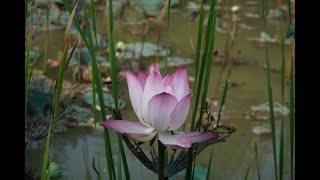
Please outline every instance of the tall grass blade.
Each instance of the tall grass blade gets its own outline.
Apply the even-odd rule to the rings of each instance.
[[[202,64],[201,62],[199,81],[197,85],[198,87],[196,95],[196,103],[192,119],[191,130],[193,130],[194,126],[195,116],[197,109],[199,99],[201,90],[202,82],[204,74],[203,75],[205,66],[206,67],[205,72],[205,77],[203,86],[204,86],[202,95],[200,111],[200,116],[197,124],[201,121],[203,114],[207,92],[209,81],[211,71],[212,57],[214,47],[216,16],[216,1],[212,0],[211,3],[210,11],[207,30],[206,33],[206,40],[205,49],[204,53],[202,57]],[[188,162],[187,166],[185,179],[188,180],[192,179],[191,178],[192,166],[192,153],[193,145],[189,150],[188,158]]]
[[[261,178],[260,174],[259,161],[258,157],[257,144],[255,140],[254,139],[253,145],[254,153],[256,158],[256,162],[257,170],[258,180],[262,179]]]
[[[244,176],[244,178],[242,179],[247,180],[248,178],[248,176],[250,172],[254,159],[256,159],[257,165],[258,176],[258,180],[260,180],[260,173],[258,159],[257,146],[255,138],[252,143],[253,153],[250,160],[248,167],[247,166]]]
[[[113,25],[114,27],[113,20],[113,9],[112,0],[108,0],[109,4],[108,8],[109,12],[108,27],[108,33],[109,51],[109,58],[111,61],[111,66],[112,84],[113,94],[115,106],[115,110],[117,111],[119,110],[118,99],[118,93],[117,74],[116,64],[115,47],[114,38],[113,34],[114,30]]]
[[[292,25],[292,18],[291,5],[291,0],[287,0],[288,10],[289,24],[290,25]]]
[[[167,40],[169,36],[170,18],[170,8],[171,0],[167,0],[169,1],[168,4],[167,19]],[[168,55],[168,51],[166,48],[166,52],[164,60],[164,67],[165,65],[164,69],[164,73],[162,74],[166,75],[167,73],[167,61]]]
[[[29,0],[25,0],[25,32],[26,30],[27,20],[28,12],[28,8]]]
[[[94,77],[96,85],[96,89],[98,93],[98,95],[99,103],[102,108],[101,107],[101,112],[102,120],[105,121],[106,119],[106,112],[104,103],[102,89],[102,82],[101,78],[96,61],[96,58],[93,46],[93,44],[89,44],[89,43],[83,31],[80,26],[79,22],[75,20],[73,22],[81,37],[85,45],[88,49],[94,66],[93,65],[92,70],[94,73]],[[105,152],[107,159],[108,169],[109,175],[109,179],[112,179],[116,177],[115,174],[114,165],[112,157],[111,145],[108,128],[104,128],[104,136],[105,148]],[[69,13],[71,13],[71,9],[69,4],[68,4],[66,0],[63,0],[64,4]]]
[[[27,43],[26,56],[25,61],[25,118],[26,116],[27,114],[27,104],[29,88],[29,84],[31,75],[30,70],[30,57],[31,41],[31,32],[28,36]],[[25,123],[26,122],[26,118],[25,119]]]
[[[198,77],[199,73],[199,65],[201,49],[202,41],[203,24],[204,20],[204,14],[203,1],[201,1],[200,12],[200,16],[198,28],[197,40],[197,44],[195,58],[196,71],[195,76],[195,85],[197,84]],[[194,92],[196,92],[196,86],[194,86]]]
[[[109,4],[109,12],[108,31],[109,53],[109,57],[111,61],[112,86],[114,102],[115,104],[115,112],[118,112],[119,110],[118,98],[118,94],[119,88],[118,90],[117,71],[116,63],[115,48],[114,38],[113,34],[114,30],[113,25],[114,27],[113,20],[113,9],[112,0],[108,0]],[[121,135],[117,134],[118,141],[122,158],[122,160],[124,168],[125,175],[127,180],[130,180],[130,175],[125,153],[121,137]],[[116,118],[114,112],[112,117]]]
[[[95,21],[95,15],[93,9],[94,8],[92,0],[90,2],[90,13],[91,21],[89,22],[86,10],[85,12],[86,22],[88,22],[90,26],[89,35],[89,41],[90,45],[93,45],[91,33],[92,31],[94,32],[95,44],[97,46],[96,30]],[[97,116],[96,107],[96,84],[95,86],[96,81],[95,78],[93,78],[92,79],[91,83],[92,87],[92,98],[93,96],[92,103],[92,110],[95,124],[94,125],[96,129]],[[95,70],[92,70],[92,77],[94,77],[95,73],[96,73]],[[94,62],[95,61],[91,60],[91,66],[94,67]],[[91,22],[93,23],[90,23]]]
[[[119,145],[120,151],[122,158],[121,157],[123,165],[126,178],[126,180],[130,180],[131,178],[130,179],[130,174],[127,161],[125,153],[124,148],[122,141],[121,136],[120,134],[117,134],[118,141]]]
[[[283,113],[282,113],[281,122],[280,137],[279,162],[279,179],[282,180],[283,178],[283,158],[284,152],[284,117]],[[281,43],[280,42],[281,50],[282,63],[281,70],[281,101],[283,105],[284,103],[284,95],[285,77],[285,48],[284,39],[284,35],[282,32]],[[283,112],[283,106],[282,108],[282,112]]]
[[[272,137],[273,149],[274,160],[275,176],[276,180],[278,179],[277,163],[276,152],[276,147],[275,128],[275,121],[273,103],[273,97],[271,84],[270,73],[270,65],[269,61],[268,48],[267,43],[265,43],[265,54],[267,69],[267,79],[268,97],[269,101],[270,117],[270,121],[272,133]],[[265,29],[266,29],[265,10],[264,4],[264,0],[260,0],[262,1],[262,10],[263,24]],[[265,38],[266,41],[266,35],[264,38]]]
[[[121,164],[122,166],[121,160],[120,147],[119,145],[118,154],[118,176],[117,176],[119,180],[122,180],[122,169]]]
[[[291,60],[290,77],[290,107],[289,105],[290,113],[290,154],[291,164],[290,168],[291,172],[291,179],[294,179],[294,143],[294,138],[295,134],[294,123],[294,87],[293,62],[293,58],[291,54]],[[293,50],[292,48],[291,50]]]
[[[96,26],[95,13],[93,0],[90,0],[90,15],[92,23],[92,26],[94,27],[92,27],[94,35],[95,40],[95,44],[98,48],[97,35]]]
[[[209,47],[208,52],[206,57],[205,57],[207,62],[205,74],[204,84],[204,88],[203,90],[201,102],[200,111],[199,117],[197,122],[197,126],[196,128],[200,127],[200,125],[202,121],[204,109],[206,102],[207,93],[208,89],[210,76],[211,72],[212,60],[214,46],[214,42],[215,36],[214,36],[216,20],[216,12],[214,18],[213,22],[212,33],[212,34],[210,38],[211,41]]]
[[[252,154],[248,167],[247,167],[244,175],[243,180],[248,180],[248,176],[250,172],[253,160],[254,160],[255,155],[253,154]]]
[[[208,168],[206,178],[206,180],[210,180],[210,174],[212,161],[213,151],[213,147],[212,145],[210,156]]]
[[[98,175],[99,180],[102,180],[103,179],[102,174],[101,165],[100,161],[100,157],[98,154],[98,167],[99,177]]]
[[[222,97],[220,105],[219,113],[218,114],[218,118],[216,126],[217,128],[219,125],[219,121],[220,123],[222,109],[225,102],[226,97],[228,90],[229,87],[228,82],[230,76],[232,71],[232,65],[230,65],[227,76],[225,83],[225,84]]]
[[[49,127],[48,134],[46,142],[44,157],[41,174],[41,180],[45,180],[51,177],[47,173],[47,169],[50,168],[50,161],[51,157],[49,157],[51,141],[53,142],[53,137],[54,133],[52,130],[52,126],[53,124],[55,128],[59,106],[61,92],[65,69],[65,67],[67,63],[66,58],[67,60],[68,45],[70,41],[70,30],[75,11],[77,4],[76,4],[71,14],[67,25],[65,34],[64,41],[61,58],[61,64],[60,66],[58,75],[54,90],[54,95],[53,106],[54,110],[52,115],[52,111],[51,110],[51,115]],[[52,134],[52,139],[51,136],[51,132]]]
[[[211,0],[210,12],[208,22],[208,24],[205,37],[206,41],[205,42],[205,48],[204,53],[203,53],[200,67],[199,76],[196,86],[197,87],[196,94],[196,98],[195,105],[192,116],[191,123],[191,131],[195,130],[194,129],[194,126],[196,114],[197,110],[198,110],[199,100],[202,88],[203,78],[205,70],[206,62],[207,64],[207,59],[208,51],[212,51],[212,49],[209,50],[210,43],[211,37],[211,33],[214,33],[214,27],[211,27],[214,25],[213,20],[216,13],[215,14],[215,9],[216,1],[214,0],[212,2]],[[199,40],[199,35],[198,38],[198,42],[201,38]]]
[[[88,28],[88,34],[89,46],[91,47],[92,55],[91,57],[92,65],[94,65],[92,69],[92,73],[96,76],[93,76],[95,80],[94,81],[100,83],[98,83],[101,88],[98,87],[96,90],[98,91],[98,96],[100,104],[101,109],[104,109],[103,107],[105,107],[103,102],[103,104],[100,103],[105,101],[103,101],[102,85],[102,81],[100,75],[100,71],[97,65],[96,60],[93,42],[92,37],[92,33],[91,28]],[[106,134],[105,130],[107,130],[108,129],[104,128],[104,136],[106,137],[105,140],[105,145],[109,144],[108,145],[108,150],[106,146],[106,149],[107,156],[108,170],[110,179],[116,179],[116,177],[114,165],[112,157],[107,152],[107,151],[112,153],[111,148],[111,144],[109,135],[108,131]],[[88,14],[85,8],[83,9],[86,11],[84,11],[86,19],[86,22],[89,23],[90,26],[88,27],[92,27],[92,23],[88,20]],[[104,112],[102,111],[101,110],[101,115],[104,116],[106,115],[105,109]],[[99,93],[101,93],[101,96],[99,96]],[[109,161],[108,159],[109,157]]]

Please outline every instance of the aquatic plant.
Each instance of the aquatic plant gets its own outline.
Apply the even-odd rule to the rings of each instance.
[[[183,128],[189,109],[191,95],[187,78],[187,71],[183,67],[172,75],[167,74],[163,79],[157,66],[153,64],[150,69],[150,73],[148,76],[141,70],[137,77],[127,71],[126,75],[130,98],[134,110],[140,121],[134,122],[122,119],[120,114],[117,120],[108,120],[101,123],[100,125],[117,131],[121,133],[128,147],[141,162],[148,168],[162,177],[169,177],[177,173],[186,168],[188,156],[188,151],[181,151],[179,155],[174,162],[174,152],[169,162],[167,148],[176,150],[179,149],[189,149],[193,144],[192,154],[194,158],[197,155],[206,147],[214,143],[221,142],[229,135],[234,132],[234,128],[222,127],[227,132],[219,132],[218,128],[212,131],[194,132],[186,132],[178,131]],[[139,146],[142,142],[150,142],[151,153],[152,161],[148,158]],[[158,157],[152,146],[155,139],[158,134]],[[227,133],[227,136],[220,136],[219,133]],[[164,152],[163,159],[159,156]],[[132,140],[133,144],[129,141]],[[161,165],[163,169],[161,170]]]
[[[100,124],[102,125],[115,130],[135,140],[143,142],[151,140],[158,133],[160,141],[166,146],[175,148],[190,148],[192,143],[199,142],[213,138],[217,138],[216,134],[210,133],[202,133],[194,132],[190,134],[181,133],[176,130],[184,124],[189,110],[191,94],[190,91],[187,77],[187,73],[185,69],[181,69],[171,76],[168,74],[163,79],[155,63],[151,67],[150,74],[148,77],[141,71],[136,79],[130,72],[126,72],[126,76],[128,85],[130,98],[135,112],[139,118],[139,122],[133,122],[125,120],[120,121],[114,120],[109,120]]]

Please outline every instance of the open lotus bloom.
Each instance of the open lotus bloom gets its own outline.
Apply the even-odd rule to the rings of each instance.
[[[149,76],[147,77],[143,71],[139,72],[138,76],[136,77],[127,71],[126,76],[131,103],[139,121],[117,120],[108,120],[101,123],[102,126],[115,130],[129,138],[142,142],[150,141],[152,139],[158,134],[161,142],[168,147],[176,149],[179,148],[190,148],[192,144],[213,138],[217,138],[216,134],[209,132],[192,132],[188,133],[175,131],[178,129],[184,124],[189,110],[191,94],[189,86],[187,73],[185,69],[180,69],[172,75],[166,75],[163,79],[158,68],[154,63],[151,67]]]

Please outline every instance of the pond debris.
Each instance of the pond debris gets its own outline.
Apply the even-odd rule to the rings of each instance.
[[[255,13],[250,12],[246,12],[245,15],[246,18],[255,19],[260,19],[260,15]]]
[[[269,102],[266,102],[266,103],[256,106],[252,106],[250,107],[251,111],[250,115],[254,117],[255,119],[260,120],[268,120],[270,115],[269,112],[270,114],[269,106]],[[283,116],[287,116],[288,115],[290,111],[289,110],[286,106],[281,104],[277,102],[276,101],[273,105],[275,118],[280,118],[283,114]],[[283,112],[282,110],[283,107]]]
[[[128,43],[123,46],[126,48],[119,53],[119,57],[122,59],[128,60],[135,59],[139,59],[140,57],[140,53],[142,50],[141,56],[146,58],[149,57],[156,56],[158,52],[158,50],[157,45],[150,42],[143,42],[145,43],[140,42],[137,42],[133,43]],[[171,54],[169,48],[165,47],[160,45],[159,54],[159,56],[163,56],[162,57],[166,56],[166,52],[167,50],[167,55]]]
[[[269,19],[277,19],[282,17],[283,16],[283,12],[279,9],[269,9],[267,13],[267,16],[265,16]]]
[[[265,32],[261,32],[260,35],[260,37],[250,37],[246,39],[249,41],[253,41],[259,43],[280,43],[280,38],[277,36],[272,37],[268,34]],[[286,38],[285,43],[286,44],[290,44],[290,40],[287,40]]]
[[[252,128],[252,132],[257,135],[267,135],[271,134],[271,127],[269,123],[255,123]]]
[[[255,6],[260,5],[259,2],[260,1],[254,0],[246,0],[245,3],[245,5],[251,6]]]

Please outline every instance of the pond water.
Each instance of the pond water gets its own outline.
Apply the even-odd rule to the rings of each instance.
[[[274,179],[274,167],[271,135],[258,136],[252,133],[253,122],[259,122],[259,120],[245,118],[250,113],[250,106],[262,104],[268,101],[266,71],[263,67],[265,60],[265,48],[254,42],[247,41],[247,37],[258,37],[263,30],[261,19],[244,19],[244,13],[251,12],[261,14],[260,5],[248,6],[243,1],[240,5],[240,16],[244,22],[257,29],[249,31],[239,28],[235,46],[241,51],[239,58],[248,63],[233,66],[232,74],[229,81],[241,84],[230,88],[227,95],[225,112],[230,118],[221,122],[224,124],[233,127],[238,130],[228,138],[226,142],[213,145],[212,179],[242,179],[252,155],[252,140],[257,139],[260,172],[262,179]],[[64,132],[56,132],[53,151],[53,161],[60,165],[63,175],[61,180],[84,179],[98,179],[92,167],[92,158],[101,156],[101,165],[104,175],[104,179],[107,179],[107,168],[105,159],[103,133],[101,128],[77,127]],[[161,43],[170,46],[170,56],[193,58],[193,51],[190,41],[190,37],[195,48],[196,44],[197,29],[199,17],[193,22],[186,20],[182,8],[171,11],[169,33],[167,35],[167,26],[165,21],[161,32]],[[123,18],[115,20],[115,40],[127,42],[141,41],[141,37],[135,37],[127,31],[124,22],[134,19],[137,13],[133,8],[125,7]],[[156,179],[156,175],[141,164],[125,146],[125,148],[132,179]],[[48,58],[58,58],[58,51],[62,49],[64,31],[60,30],[49,32],[49,43]],[[44,143],[33,144],[26,161],[26,166],[41,168],[43,155]],[[124,119],[133,120],[137,119],[134,113],[129,99],[126,82],[122,80],[119,87],[120,93],[124,93],[126,104],[121,113]],[[289,125],[288,118],[286,118],[285,129],[285,150],[284,179],[289,179],[290,175]],[[280,45],[276,44],[268,44],[269,50],[269,57],[271,66],[280,69],[281,65],[281,56]],[[274,102],[281,102],[281,73],[274,72],[271,74]],[[208,92],[208,97],[212,97],[218,78],[221,66],[213,64]],[[205,168],[209,165],[211,146],[203,151],[196,159],[197,166]],[[268,33],[275,34],[283,27],[288,27],[285,20],[281,19],[268,23]],[[38,32],[33,45],[39,47],[40,59],[43,59],[44,51],[43,47],[45,36],[45,32]],[[223,51],[228,35],[216,32],[215,49]],[[110,131],[113,147],[115,167],[117,167],[118,151],[117,141],[114,132]],[[157,27],[153,26],[146,37],[146,42],[157,42]],[[131,67],[129,59],[118,63],[118,69],[122,70]],[[103,12],[97,10],[97,29],[101,29],[103,18]],[[141,62],[146,68],[153,62],[156,62],[156,58],[144,58]],[[186,65],[189,76],[195,76],[194,64]],[[257,179],[257,168],[253,167],[248,179]],[[276,123],[276,137],[279,138],[280,119]],[[221,83],[217,97],[220,99],[223,87]],[[42,69],[44,61],[40,61],[36,68]],[[168,68],[169,73],[173,73],[177,68]],[[190,123],[192,110],[187,117]],[[52,71],[52,78],[57,71]],[[195,84],[190,83],[191,90]],[[277,147],[279,147],[279,139],[277,139]],[[284,99],[288,100],[287,92]],[[270,7],[276,6],[270,2]],[[71,79],[68,73],[66,79]],[[221,82],[225,79],[224,73]],[[286,46],[287,52],[290,46]],[[182,179],[180,176],[175,179]],[[289,92],[288,87],[285,91]]]

